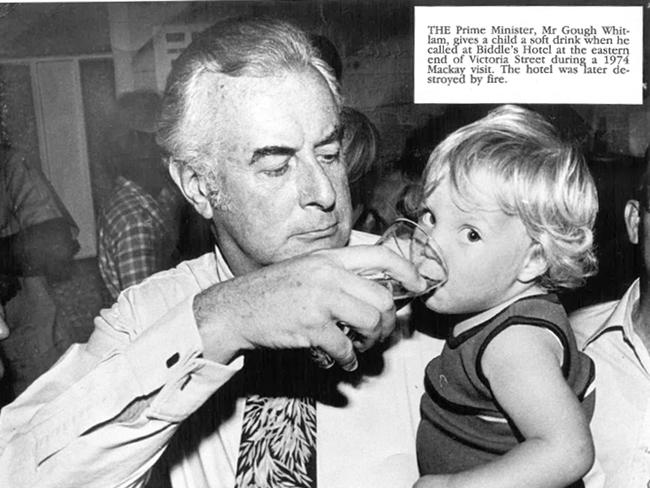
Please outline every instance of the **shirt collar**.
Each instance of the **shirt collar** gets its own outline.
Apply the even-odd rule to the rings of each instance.
[[[637,278],[618,302],[610,316],[595,330],[591,333],[585,343],[585,347],[606,332],[617,329],[622,330],[624,337],[629,340],[634,336],[632,317],[634,310],[638,305],[639,299],[639,279]]]
[[[221,252],[217,244],[214,248],[216,263],[216,272],[220,282],[222,282],[234,278],[234,276]]]

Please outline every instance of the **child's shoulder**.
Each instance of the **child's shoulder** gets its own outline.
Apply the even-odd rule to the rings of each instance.
[[[520,319],[529,321],[542,320],[553,322],[568,323],[568,316],[564,308],[557,295],[552,293],[546,293],[537,295],[528,296],[516,301],[503,311],[502,317],[504,321],[506,320],[510,321]]]
[[[560,335],[566,335],[571,329],[569,322],[569,318],[564,307],[557,296],[551,292],[545,294],[528,296],[514,302],[505,309],[496,317],[491,322],[487,328],[490,330],[489,335],[501,332],[513,325],[529,325],[536,326],[551,330]]]
[[[555,294],[543,293],[544,294],[529,295],[518,299],[507,305],[502,305],[498,308],[485,311],[472,316],[457,324],[454,328],[454,332],[450,339],[450,344],[454,347],[471,339],[475,342],[482,342],[487,337],[492,337],[512,325],[540,325],[554,327],[550,324],[557,324],[563,329],[568,329],[568,318],[564,308]]]

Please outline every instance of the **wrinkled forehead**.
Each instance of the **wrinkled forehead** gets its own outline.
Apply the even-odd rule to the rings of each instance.
[[[234,145],[284,145],[293,146],[301,144],[304,137],[323,137],[339,124],[339,108],[324,78],[313,67],[297,71],[286,71],[265,77],[242,76],[234,77],[216,73],[204,73],[195,81],[193,93],[185,114],[185,137],[192,137],[203,144],[203,150],[213,150]]]

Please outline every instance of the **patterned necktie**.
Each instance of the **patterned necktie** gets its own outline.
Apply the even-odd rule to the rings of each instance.
[[[245,407],[236,476],[236,488],[316,488],[316,402],[313,395],[309,394],[315,378],[308,373],[315,369],[303,351],[264,352],[259,350],[247,358],[245,381],[249,390]]]

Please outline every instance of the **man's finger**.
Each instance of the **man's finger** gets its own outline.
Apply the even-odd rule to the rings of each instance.
[[[415,292],[425,291],[426,283],[413,264],[384,246],[348,246],[344,248],[323,251],[319,251],[336,261],[347,270],[357,274],[380,273],[387,274],[403,284],[406,288]]]
[[[350,273],[341,273],[341,276],[336,276],[337,284],[344,293],[358,299],[375,308],[382,313],[392,310],[394,306],[393,296],[390,289],[386,286],[370,277],[357,275]]]
[[[336,300],[330,307],[331,312],[334,320],[345,324],[354,331],[359,341],[364,344],[360,349],[365,350],[372,346],[374,343],[383,337],[385,328],[391,328],[394,323],[394,314],[386,313],[365,302],[354,297],[343,293],[336,297]],[[381,322],[385,320],[388,321],[386,325]]]
[[[319,343],[317,348],[324,352],[337,362],[341,368],[347,371],[352,371],[356,370],[358,366],[358,362],[355,351],[350,340],[345,335],[341,329],[333,323],[322,329],[321,333],[318,338]]]

